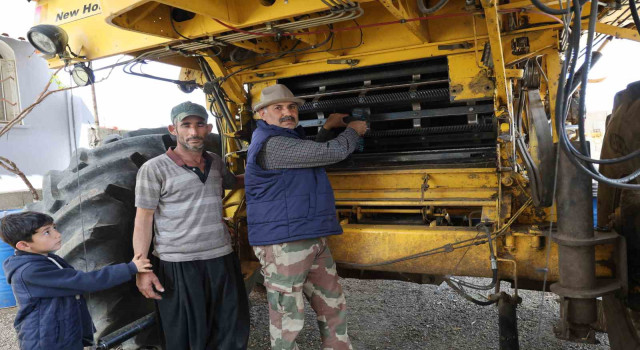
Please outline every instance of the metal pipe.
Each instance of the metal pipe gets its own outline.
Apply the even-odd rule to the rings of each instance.
[[[336,13],[332,13],[327,16],[275,25],[270,28],[265,27],[251,30],[252,33],[258,33],[271,34],[275,28],[275,30],[288,31],[290,32],[298,30],[350,20],[360,17],[364,12],[359,7],[348,11]],[[260,37],[260,35],[237,32],[216,38],[219,40],[230,43],[240,41],[248,40]]]
[[[558,183],[556,196],[557,210],[558,237],[570,240],[589,240],[594,238],[592,204],[592,182],[589,176],[576,168],[563,150],[560,154],[557,179]],[[570,246],[559,244],[558,250],[559,270],[560,276],[559,285],[574,290],[592,290],[596,285],[595,262],[595,249],[594,245],[578,246]],[[568,305],[566,318],[571,336],[586,338],[590,331],[589,325],[597,321],[596,299],[581,299],[564,297]]]
[[[147,329],[154,325],[156,322],[156,314],[154,312],[130,324],[123,327],[108,335],[101,338],[97,341],[97,350],[104,350],[111,349]]]

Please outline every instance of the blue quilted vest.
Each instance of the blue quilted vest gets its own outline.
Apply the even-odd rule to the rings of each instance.
[[[269,137],[280,136],[302,139],[305,135],[301,126],[293,130],[270,125],[260,120],[252,138],[248,151],[248,156],[245,174],[245,184],[249,241],[250,245],[267,245],[338,234],[343,233],[337,219],[333,191],[323,167],[296,169],[286,169],[264,170],[256,162],[257,155]]]

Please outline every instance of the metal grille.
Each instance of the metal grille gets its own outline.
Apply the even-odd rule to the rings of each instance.
[[[279,82],[289,87],[295,95],[306,100],[299,110],[300,124],[312,138],[331,113],[346,113],[367,121],[370,129],[365,135],[358,149],[350,158],[349,163],[357,162],[359,167],[373,165],[380,166],[401,164],[405,165],[423,162],[434,164],[440,162],[484,162],[488,159],[494,159],[497,126],[494,122],[494,108],[492,100],[454,101],[450,95],[447,58],[439,57],[370,67],[358,68],[280,79]]]
[[[17,84],[15,64],[13,60],[0,59],[0,123],[5,123],[14,119],[19,113],[20,108],[19,103]]]

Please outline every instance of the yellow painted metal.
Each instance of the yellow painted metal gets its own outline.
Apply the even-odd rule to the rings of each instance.
[[[627,39],[635,41],[640,42],[640,35],[637,30],[633,29],[622,28],[598,22],[596,25],[596,32],[613,36],[616,38],[620,38]]]
[[[404,19],[420,17],[422,16],[418,10],[416,1],[408,0],[378,0],[396,19]],[[409,22],[406,26],[412,34],[414,34],[421,42],[429,42],[429,36],[427,24],[421,20],[417,22]]]
[[[476,203],[495,202],[497,195],[498,177],[493,169],[417,169],[413,170],[345,172],[328,172],[337,202],[350,202],[383,201],[387,202],[394,201],[405,203],[400,205],[415,205],[421,202],[443,200],[449,202],[470,202]],[[425,176],[427,178],[425,187]]]
[[[450,79],[449,89],[451,97],[456,101],[474,100],[493,97],[495,86],[494,82],[488,77],[489,73],[485,67],[478,66],[475,53],[471,52],[461,54],[448,56],[449,74],[449,81]]]
[[[514,79],[512,78],[520,79],[522,78],[524,74],[524,70],[522,69],[506,69],[505,72],[507,78]]]
[[[477,229],[460,227],[434,227],[407,225],[366,225],[348,224],[343,226],[344,232],[341,236],[330,236],[329,240],[334,258],[339,263],[373,264],[404,257],[438,248],[447,244],[479,238]],[[362,268],[363,269],[439,275],[450,274],[465,276],[491,277],[488,246],[484,244],[455,250],[449,253],[443,253],[415,259],[393,264]],[[504,239],[497,239],[496,249],[499,257],[517,261],[517,278],[540,282],[544,276],[536,269],[546,266],[546,246],[539,244],[539,236],[528,234],[510,237],[507,245]],[[596,274],[601,277],[611,277],[613,273],[610,264],[613,260],[611,247],[599,245],[596,249]],[[552,243],[549,264],[548,281],[557,281],[558,277],[557,245]],[[510,280],[514,274],[512,264],[501,264],[500,278]]]
[[[86,56],[91,59],[142,50],[160,45],[168,41],[166,39],[154,37],[148,35],[126,31],[106,24],[104,19],[108,12],[102,0],[102,13],[97,15],[65,23],[59,26],[67,32],[69,39],[69,45],[74,52]],[[39,0],[35,9],[39,15],[37,22],[43,24],[52,24],[57,25],[56,20],[57,14],[84,8],[88,1],[82,0]],[[58,67],[64,64],[58,60],[52,60],[48,63],[53,67]]]
[[[553,31],[536,31],[534,32],[528,32],[510,36],[502,36],[506,39],[503,43],[505,65],[508,67],[513,67],[516,63],[523,62],[531,58],[542,55],[545,51],[551,48],[558,48],[558,35]],[[529,53],[521,55],[515,55],[512,51],[510,46],[511,44],[511,40],[517,37],[526,37],[529,39]]]
[[[227,79],[222,83],[222,86],[229,97],[233,101],[238,104],[242,104],[246,102],[246,97],[241,80],[234,76]],[[228,75],[229,71],[225,67],[218,57],[205,57],[217,78],[222,77]]]
[[[561,66],[560,53],[554,49],[545,50],[544,61],[546,68],[548,80],[548,98],[551,116],[552,123],[551,124],[554,142],[558,143],[558,136],[556,128],[556,117],[555,113],[557,92],[559,87],[559,81]]]
[[[328,173],[334,192],[337,207],[351,207],[355,206],[368,207],[419,207],[432,206],[455,207],[496,207],[498,194],[498,177],[494,169],[422,169],[347,172],[332,172]],[[492,215],[492,220],[497,219],[496,215]]]
[[[506,78],[504,54],[502,47],[501,28],[500,17],[498,13],[497,0],[483,0],[484,13],[486,18],[486,22],[491,48],[491,55],[493,63],[493,71],[495,76],[496,86],[496,109],[503,108],[507,109],[509,116],[513,116],[512,94],[510,81]]]
[[[356,21],[334,23],[331,51],[323,52],[328,46],[314,47],[329,36],[328,26],[320,25],[298,30],[317,34],[299,37],[298,48],[314,48],[282,59],[267,62],[251,67],[256,61],[237,63],[213,57],[206,58],[218,78],[243,70],[223,82],[222,86],[230,99],[229,109],[243,121],[232,125],[223,124],[222,133],[230,136],[251,118],[250,104],[258,100],[261,90],[283,78],[437,57],[447,56],[452,103],[494,98],[497,117],[507,117],[508,126],[500,131],[513,134],[511,90],[511,80],[520,78],[523,72],[514,65],[533,57],[542,56],[548,91],[542,91],[553,115],[560,65],[558,38],[559,24],[548,24],[549,18],[536,12],[529,0],[497,5],[497,0],[483,0],[483,11],[465,11],[465,0],[452,0],[430,20],[389,24],[384,23],[421,16],[414,0],[366,0],[358,2],[365,14]],[[473,212],[501,227],[527,197],[527,179],[518,173],[498,169],[430,168],[426,165],[421,169],[329,172],[345,234],[329,237],[335,260],[356,263],[372,263],[401,257],[477,236],[476,228],[348,224],[351,214],[419,214],[434,207],[463,215]],[[71,48],[92,59],[123,53],[137,54],[183,40],[172,28],[169,14],[172,7],[193,11],[195,18],[174,24],[177,30],[188,37],[199,37],[225,35],[234,31],[218,23],[215,19],[246,31],[262,27],[267,23],[322,16],[329,8],[320,0],[276,2],[269,7],[258,1],[204,0],[181,1],[175,0],[101,0],[102,13],[62,24],[69,34]],[[531,228],[555,219],[555,209],[527,208],[517,220],[517,232],[508,233],[497,242],[501,278],[519,278],[538,281],[543,277],[535,269],[545,266],[545,243],[542,233]],[[462,262],[463,250],[369,269],[442,275],[450,273],[472,276],[490,276],[487,245],[472,246]],[[269,54],[292,48],[294,40],[286,37],[276,42],[271,36],[224,46],[226,54],[236,46],[261,54],[256,60],[271,58]],[[37,3],[42,9],[42,23],[50,23],[52,13],[82,5],[82,0],[42,0]],[[204,82],[193,57],[177,56],[165,61],[187,68],[181,72],[181,79]],[[237,219],[246,215],[241,206],[244,191],[231,191],[225,200],[224,216]],[[611,248],[597,247],[597,275],[611,276]],[[527,12],[513,13],[515,17],[527,16],[531,26],[513,31],[500,23],[508,17],[503,13],[514,9]],[[632,30],[597,24],[598,32],[638,41],[637,34]],[[497,144],[500,166],[512,166],[513,143],[505,142]],[[529,52],[522,55],[511,51],[512,39],[528,37]],[[486,68],[480,60],[480,53],[487,43],[491,45],[493,69]],[[557,247],[552,244],[549,281],[557,280]],[[355,67],[327,63],[334,58],[359,60]],[[225,137],[226,152],[236,152],[239,147],[231,137]],[[233,170],[242,169],[238,155],[226,157]],[[244,84],[249,84],[249,92],[245,93]]]
[[[156,1],[144,0],[140,1],[116,0],[102,0],[108,6],[111,14],[106,20],[125,29],[174,38],[176,34],[166,29],[171,29],[167,14],[171,7],[184,9],[197,14],[195,18],[179,28],[180,32],[187,36],[206,35],[229,31],[226,27],[214,21],[216,19],[228,24],[234,25],[251,26],[313,12],[327,10],[327,6],[319,0],[308,0],[304,2],[292,2],[288,5],[278,1],[271,6],[265,6],[258,3],[243,1],[205,1],[201,0],[185,2],[177,0],[166,0]],[[134,14],[138,15],[139,9],[147,6],[151,3],[159,3],[158,12],[151,14],[144,20],[137,22],[145,22],[149,25],[143,26],[131,25],[130,17]],[[164,12],[165,16],[157,15]]]

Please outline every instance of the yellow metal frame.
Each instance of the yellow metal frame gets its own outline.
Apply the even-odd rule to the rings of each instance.
[[[261,89],[275,83],[278,79],[436,57],[448,57],[451,102],[472,102],[479,99],[493,99],[501,136],[514,136],[512,82],[522,77],[523,71],[514,67],[517,63],[541,55],[547,80],[542,82],[541,95],[548,104],[553,118],[560,65],[558,34],[562,26],[537,13],[528,0],[501,5],[495,0],[482,0],[482,10],[466,9],[465,0],[453,0],[429,20],[411,21],[421,16],[413,0],[366,0],[358,2],[365,14],[356,21],[334,23],[333,51],[323,52],[322,48],[252,67],[246,64],[224,61],[217,57],[206,58],[217,77],[244,70],[223,82],[222,86],[230,100],[227,105],[239,118],[234,125],[222,124],[226,148],[230,155],[224,158],[234,171],[243,171],[242,159],[235,152],[240,150],[234,139],[236,132],[253,117],[250,102],[258,100]],[[498,229],[505,229],[496,246],[500,264],[500,277],[507,279],[520,278],[537,281],[542,277],[535,269],[546,265],[544,249],[550,244],[534,226],[555,218],[554,209],[527,208],[511,227],[505,227],[515,211],[527,201],[527,179],[515,170],[515,150],[513,143],[506,138],[497,143],[498,157],[495,168],[484,169],[442,168],[433,169],[425,165],[421,169],[329,172],[345,234],[329,238],[335,260],[351,263],[368,264],[406,256],[477,236],[476,228],[357,224],[358,215],[389,214],[421,214],[431,207],[463,211],[480,210],[482,219],[492,221]],[[91,60],[123,53],[135,55],[183,41],[170,25],[169,10],[174,7],[194,12],[193,20],[173,23],[180,33],[191,38],[213,37],[232,31],[222,23],[249,31],[275,21],[317,16],[329,8],[320,0],[277,2],[268,7],[256,1],[101,0],[102,14],[62,24],[70,37],[70,47]],[[490,276],[487,246],[472,246],[466,254],[460,250],[389,265],[376,266],[370,269],[440,275],[452,273],[471,276]],[[291,38],[261,37],[230,44],[224,49],[243,48],[261,55],[270,55],[291,46]],[[83,4],[81,0],[40,0],[41,23],[50,23],[51,13]],[[233,191],[225,198],[225,217],[241,222],[246,214],[243,208],[243,191]],[[177,56],[164,61],[183,67],[181,79],[205,83],[193,58]],[[597,247],[597,275],[611,276],[612,251],[605,247]],[[596,29],[599,33],[640,41],[638,34],[633,30],[598,23]],[[316,26],[302,31],[318,33],[299,37],[302,45],[316,45],[329,36],[326,26]],[[526,16],[533,27],[509,31],[507,16]],[[511,51],[511,41],[525,36],[530,44],[529,53],[522,55]],[[557,254],[555,245],[551,245],[549,281],[557,280]],[[491,46],[491,64],[482,63],[479,56],[486,44]],[[51,60],[51,66],[63,65],[61,61]],[[360,30],[365,39],[360,43]]]

